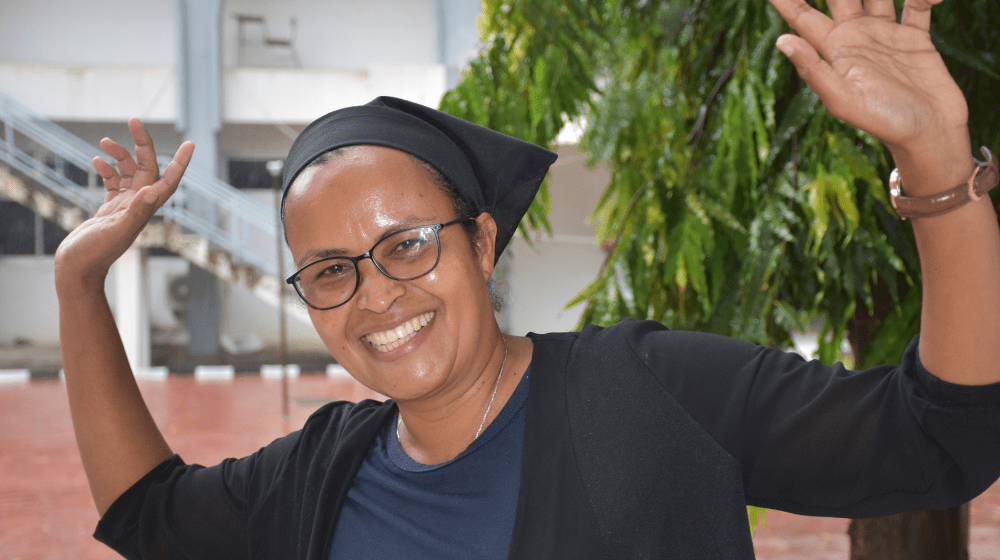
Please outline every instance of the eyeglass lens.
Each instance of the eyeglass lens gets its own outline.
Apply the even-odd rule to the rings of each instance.
[[[436,229],[432,227],[421,227],[397,232],[381,240],[371,251],[371,255],[377,266],[385,275],[397,280],[411,280],[427,274],[436,266],[439,255],[439,243]],[[332,258],[315,262],[302,270],[295,279],[296,288],[308,305],[318,308],[330,308],[346,302],[354,293],[358,284],[358,272],[354,262],[347,258]]]

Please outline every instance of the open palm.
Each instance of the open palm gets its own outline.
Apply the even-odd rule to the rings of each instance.
[[[136,146],[136,159],[121,145],[107,138],[101,140],[101,147],[117,161],[118,170],[100,158],[94,158],[93,165],[103,179],[107,192],[103,203],[94,216],[72,231],[59,246],[56,255],[57,272],[101,283],[113,263],[126,251],[155,212],[176,189],[193,154],[194,144],[187,141],[179,147],[173,160],[160,177],[154,147],[149,133],[138,119],[131,119],[128,124]]]
[[[829,0],[831,17],[811,7],[803,0],[769,0],[799,36],[785,35],[778,39],[778,45],[789,57],[805,81],[818,95],[834,116],[875,136],[895,153],[900,150],[918,154],[943,140],[967,137],[968,108],[965,99],[930,40],[930,7],[942,0],[907,0],[898,24],[893,0]]]

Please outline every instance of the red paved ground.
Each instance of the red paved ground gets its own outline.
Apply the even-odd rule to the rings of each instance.
[[[54,381],[35,381],[27,385],[0,387],[0,560],[36,560],[73,558],[91,560],[119,557],[90,537],[98,518],[92,502],[76,449],[63,383]],[[249,376],[222,383],[197,383],[193,379],[173,376],[166,382],[146,382],[141,385],[147,402],[173,449],[190,462],[212,464],[227,456],[242,456],[301,425],[310,412],[327,400],[369,398],[374,394],[350,381],[332,381],[321,375],[306,375],[291,382],[292,411],[287,422],[281,419],[280,383]],[[801,517],[772,511],[754,541],[760,560],[847,560],[846,520]],[[1000,560],[1000,483],[971,504],[972,560]]]

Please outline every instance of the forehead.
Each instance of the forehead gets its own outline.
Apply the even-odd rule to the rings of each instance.
[[[289,244],[297,260],[306,251],[338,248],[367,250],[383,233],[415,223],[434,223],[451,220],[455,213],[451,200],[432,179],[429,171],[411,156],[395,149],[375,146],[354,146],[330,161],[304,171],[295,181],[289,190],[285,203],[285,226]]]

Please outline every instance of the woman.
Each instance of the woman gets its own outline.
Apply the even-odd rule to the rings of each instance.
[[[364,384],[391,397],[388,402],[335,403],[322,408],[299,430],[250,456],[208,468],[183,464],[162,439],[136,389],[103,294],[103,276],[179,182],[194,146],[185,143],[159,180],[149,136],[138,121],[130,121],[138,161],[108,139],[101,146],[118,161],[118,171],[95,159],[110,193],[100,212],[66,239],[56,257],[66,382],[81,455],[102,520],[96,535],[128,557],[209,558],[341,558],[374,557],[584,558],[609,557],[751,558],[753,554],[744,508],[746,502],[800,513],[856,517],[959,504],[989,487],[1000,475],[1000,231],[988,196],[931,218],[918,215],[943,203],[913,201],[974,179],[973,199],[996,180],[996,167],[973,165],[964,100],[928,39],[930,0],[908,0],[897,25],[892,0],[831,0],[832,20],[799,0],[771,0],[801,37],[782,36],[777,43],[835,115],[878,136],[892,151],[902,180],[901,212],[913,215],[925,282],[922,333],[909,347],[901,364],[856,373],[805,362],[794,355],[709,335],[668,331],[656,323],[627,321],[610,328],[523,338],[499,332],[485,282],[552,158],[547,152],[410,103],[388,99],[326,115],[301,134],[287,158],[283,207],[287,240],[299,269],[290,280],[310,307],[311,319],[333,356]]]

